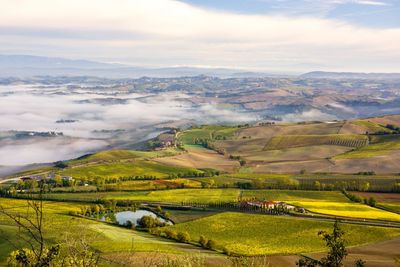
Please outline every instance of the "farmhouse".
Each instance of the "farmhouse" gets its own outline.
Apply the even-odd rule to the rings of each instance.
[[[73,179],[73,177],[69,176],[62,176],[62,179],[68,181],[72,181]]]
[[[257,207],[265,209],[271,209],[275,208],[276,204],[275,202],[271,201],[247,201],[243,203],[246,206],[250,206]]]
[[[175,145],[175,134],[171,133],[164,133],[160,135],[159,135],[158,139],[159,145],[158,149],[162,149],[170,147],[174,147]]]
[[[245,201],[241,203],[242,208],[243,207],[248,206],[253,207],[257,207],[263,209],[269,209],[284,208],[288,210],[295,210],[296,208],[295,206],[287,204],[287,203],[280,201],[262,201],[254,200],[252,201]]]
[[[40,181],[44,178],[40,176],[24,176],[26,177],[21,177],[20,180],[24,182],[27,181],[33,180]]]

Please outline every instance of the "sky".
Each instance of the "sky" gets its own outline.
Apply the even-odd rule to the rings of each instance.
[[[297,0],[188,0],[184,1],[164,0],[0,0],[0,54],[23,54],[95,60],[106,62],[117,62],[137,66],[158,67],[181,66],[220,67],[279,73],[299,73],[317,70],[335,71],[382,72],[400,72],[400,0]]]

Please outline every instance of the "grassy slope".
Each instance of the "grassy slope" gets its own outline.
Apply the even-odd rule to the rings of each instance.
[[[400,139],[397,135],[396,137],[388,138],[381,137],[381,139],[375,138],[374,143],[368,145],[355,150],[347,152],[343,154],[335,156],[334,159],[345,159],[364,158],[368,158],[386,154],[396,150],[400,150]]]
[[[186,152],[181,154],[170,157],[165,157],[154,159],[154,161],[173,166],[190,167],[194,168],[203,169],[209,168],[216,169],[222,171],[231,172],[239,167],[239,162],[234,160],[230,160],[222,155],[219,154],[213,150],[207,149],[199,145],[184,145]]]
[[[164,239],[157,238],[146,233],[139,232],[90,220],[68,216],[68,211],[79,211],[80,204],[75,203],[55,202],[45,202],[44,206],[45,216],[45,220],[46,238],[52,242],[63,243],[63,235],[67,233],[76,237],[82,236],[86,236],[93,247],[102,253],[106,253],[118,251],[131,251],[132,245],[132,240],[134,240],[134,247],[135,251],[154,251],[179,253],[184,252],[189,249],[194,250],[191,246],[181,244]],[[1,235],[9,238],[18,243],[16,234],[18,230],[11,221],[0,215],[0,227]],[[6,208],[12,207],[14,211],[22,212],[26,212],[26,201],[22,200],[8,199],[0,198],[0,205]],[[6,240],[0,237],[0,267],[2,263],[13,248]]]
[[[305,160],[322,159],[330,157],[350,151],[351,147],[340,146],[334,145],[313,145],[311,146],[285,148],[277,150],[273,150],[253,151],[246,153],[242,154],[245,159],[252,161],[262,161],[271,162],[284,161]]]
[[[367,131],[370,133],[381,132],[390,132],[392,131],[374,122],[370,121],[367,119],[361,119],[359,120],[354,120],[350,123],[356,124],[355,125],[363,127]]]
[[[124,150],[108,150],[99,152],[73,160],[67,161],[68,166],[77,166],[84,165],[90,163],[96,163],[117,162],[129,160],[139,160],[156,158],[160,157],[171,156],[178,154],[180,152],[173,148],[159,151],[146,151]],[[17,173],[16,176],[31,175],[52,171],[58,171],[58,169],[53,167],[44,167],[42,168],[38,168]]]
[[[328,222],[263,215],[253,215],[228,212],[216,215],[189,222],[169,227],[179,231],[187,231],[193,240],[198,240],[201,234],[218,242],[217,245],[221,250],[224,246],[232,252],[247,255],[270,254],[287,254],[300,253],[324,250],[324,244],[317,235],[318,231],[322,230],[331,231],[332,223]],[[342,226],[346,233],[348,244],[352,246],[391,238],[400,235],[400,229],[388,229],[380,227],[374,227],[350,225],[344,224]]]
[[[219,126],[204,126],[200,128],[191,129],[180,133],[179,136],[178,140],[183,143],[186,144],[194,144],[194,141],[196,138],[201,139],[207,139],[212,140],[216,138],[223,138],[223,137],[227,138],[227,139],[232,137],[234,132],[238,130],[238,128]]]
[[[75,178],[90,177],[98,176],[107,178],[108,177],[113,178],[135,176],[154,176],[158,178],[167,178],[169,174],[186,173],[189,171],[197,171],[196,169],[190,168],[186,168],[170,166],[150,161],[139,160],[141,161],[100,164],[79,167],[66,169],[60,172],[62,175],[66,175],[71,176]]]
[[[135,159],[149,159],[159,157],[170,156],[180,153],[174,149],[165,149],[167,150],[153,151],[146,151],[124,150],[109,150],[98,152],[89,156],[74,160],[70,161],[70,164],[74,165],[75,164],[94,162],[103,161],[109,161]]]

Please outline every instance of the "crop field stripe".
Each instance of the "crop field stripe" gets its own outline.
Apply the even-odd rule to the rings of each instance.
[[[265,145],[264,150],[271,150],[287,148],[317,145],[333,145],[351,147],[359,147],[367,145],[368,141],[367,137],[363,135],[339,134],[332,134],[330,135],[282,135],[273,137],[269,142]]]

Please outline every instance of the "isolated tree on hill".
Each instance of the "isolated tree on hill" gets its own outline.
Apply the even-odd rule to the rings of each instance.
[[[48,266],[51,261],[59,254],[60,245],[50,246],[46,243],[44,236],[44,225],[43,202],[43,182],[40,182],[39,187],[39,196],[38,200],[27,200],[28,208],[28,212],[24,214],[14,212],[0,206],[0,214],[11,220],[20,230],[17,240],[21,240],[28,244],[29,248],[20,248],[13,252],[11,254],[9,258],[9,266]],[[11,243],[14,247],[19,248],[18,244]]]
[[[0,205],[0,216],[6,217],[18,227],[18,235],[15,242],[12,240],[8,240],[12,246],[17,249],[11,252],[7,260],[7,266],[14,267],[34,267],[59,266],[97,267],[98,256],[89,247],[88,243],[84,242],[82,238],[76,239],[68,238],[69,242],[64,241],[62,246],[59,244],[50,244],[46,239],[44,235],[45,229],[45,220],[43,194],[44,190],[44,182],[40,180],[38,197],[27,200],[27,210],[23,212],[15,212],[15,210],[6,208]],[[22,244],[16,243],[22,240]]]
[[[344,266],[343,261],[348,253],[345,246],[345,241],[343,237],[345,233],[340,227],[338,221],[335,221],[333,228],[333,232],[329,233],[325,231],[321,231],[317,234],[325,241],[326,245],[329,249],[327,256],[319,260],[313,259],[309,257],[303,257],[295,264],[302,267],[314,267],[318,266],[325,267],[339,267]],[[354,264],[358,267],[362,267],[365,266],[365,262],[361,260],[357,260]]]

